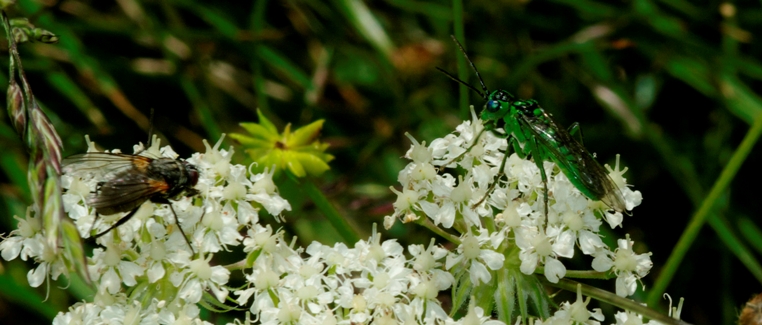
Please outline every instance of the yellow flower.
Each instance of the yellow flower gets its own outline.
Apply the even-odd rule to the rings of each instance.
[[[297,177],[303,177],[307,175],[318,176],[330,168],[327,164],[335,157],[325,152],[329,145],[325,143],[321,143],[318,139],[324,120],[318,120],[291,132],[291,124],[287,124],[282,134],[278,133],[277,128],[258,110],[259,123],[243,123],[239,124],[250,134],[231,134],[231,137],[237,140],[245,147],[245,151],[257,165],[253,171],[260,172],[275,165],[276,174],[285,168]]]

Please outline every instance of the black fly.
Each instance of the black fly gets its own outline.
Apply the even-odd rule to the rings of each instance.
[[[137,154],[133,155],[117,153],[90,152],[74,155],[63,159],[62,163],[65,172],[86,171],[97,173],[103,180],[97,183],[96,190],[86,198],[86,203],[96,209],[96,222],[98,215],[110,215],[123,212],[130,212],[106,230],[96,234],[94,238],[100,237],[115,228],[127,222],[144,202],[148,201],[161,204],[168,204],[174,216],[179,229],[192,251],[192,247],[178,220],[170,199],[175,200],[182,195],[190,197],[199,193],[193,187],[198,183],[199,172],[196,166],[183,160],[163,157],[153,158]]]

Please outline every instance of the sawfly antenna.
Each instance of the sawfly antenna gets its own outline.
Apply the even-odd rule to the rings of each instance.
[[[479,94],[481,97],[486,98],[486,94],[484,93],[483,93],[473,86],[463,81],[449,73],[443,69],[438,67],[435,68],[439,70],[439,71],[443,73],[451,79],[465,86]]]
[[[453,40],[458,46],[460,50],[466,59],[467,61],[474,71],[477,77],[484,92],[484,95],[481,96],[485,98],[489,92],[487,88],[482,79],[478,70],[474,64],[470,59],[461,43],[456,39],[454,35],[450,35]],[[472,89],[475,87],[471,87]]]

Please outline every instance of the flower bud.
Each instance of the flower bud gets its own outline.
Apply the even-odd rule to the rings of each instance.
[[[26,128],[27,120],[27,113],[23,98],[23,93],[20,86],[17,83],[13,82],[9,85],[7,94],[8,112],[11,121],[17,132],[23,137]]]

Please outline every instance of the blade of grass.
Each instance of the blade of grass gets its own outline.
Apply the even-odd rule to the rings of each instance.
[[[386,60],[387,62],[391,62],[391,56],[394,50],[394,45],[381,24],[364,2],[359,0],[334,0],[333,2],[339,10],[345,17],[355,28],[359,34],[363,36]]]
[[[649,293],[647,300],[647,305],[655,305],[676,273],[685,255],[696,238],[700,230],[707,219],[712,212],[715,204],[720,197],[726,190],[729,184],[736,174],[762,133],[762,114],[757,114],[753,124],[725,167],[698,210],[693,216],[688,226],[683,233],[674,248],[672,253],[660,273]]]
[[[311,180],[303,180],[299,183],[302,189],[318,208],[343,238],[345,243],[351,244],[356,243],[360,240],[358,233],[337,210],[333,205],[323,194]]]

